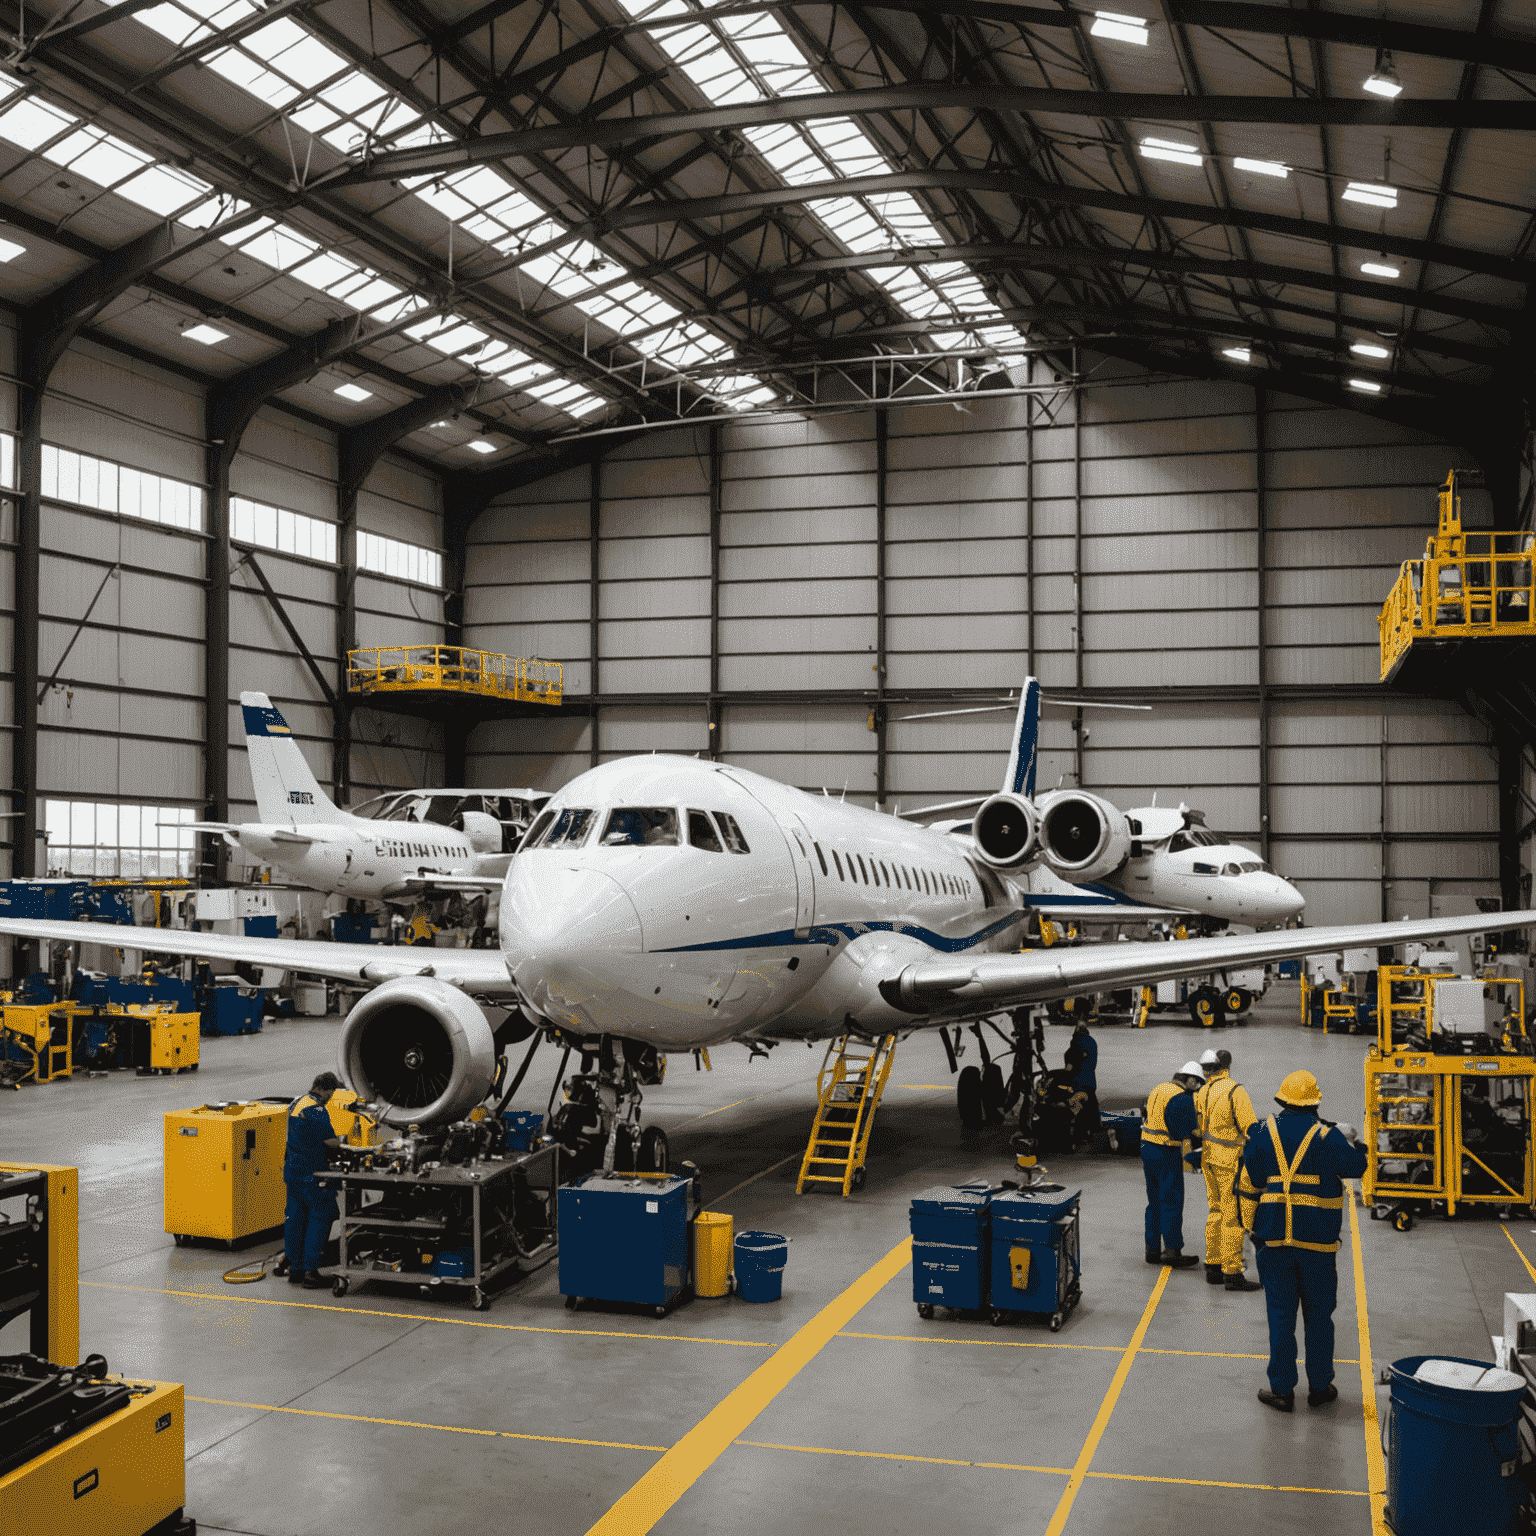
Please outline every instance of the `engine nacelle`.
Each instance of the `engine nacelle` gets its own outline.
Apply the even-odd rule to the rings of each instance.
[[[339,1053],[339,1074],[359,1095],[380,1105],[382,1121],[392,1126],[429,1125],[461,1119],[486,1097],[494,1080],[497,1054],[492,1029],[481,1008],[455,987],[434,978],[416,976],[387,981],[364,996],[344,1021]]]
[[[504,850],[505,835],[503,826],[497,819],[483,812],[463,811],[458,819],[476,854],[501,854]]]
[[[972,836],[980,856],[989,866],[1005,870],[1017,868],[1030,861],[1039,852],[1039,818],[1033,801],[1010,793],[1000,793],[987,800],[972,818]]]
[[[1079,884],[1104,878],[1119,868],[1130,855],[1131,835],[1125,814],[1109,802],[1084,791],[1059,791],[1045,798],[1039,809],[1040,821],[1039,834],[1041,853],[1051,872],[1072,883]]]

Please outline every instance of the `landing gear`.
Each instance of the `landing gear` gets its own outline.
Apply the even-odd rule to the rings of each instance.
[[[1230,1016],[1237,1017],[1246,1013],[1253,1003],[1253,995],[1244,988],[1232,987],[1225,991],[1221,999],[1224,1010]]]
[[[550,1134],[559,1142],[565,1157],[563,1168],[574,1177],[600,1168],[625,1172],[666,1172],[669,1158],[666,1136],[660,1128],[640,1126],[641,1084],[658,1084],[665,1069],[653,1047],[604,1035],[595,1044],[589,1039],[575,1044],[582,1052],[583,1070],[565,1081],[566,1101],[551,1119]]]
[[[669,1170],[669,1152],[666,1134],[660,1127],[650,1126],[642,1132],[635,1166],[637,1171],[663,1173]]]
[[[989,1124],[998,1125],[1003,1123],[1007,1099],[1007,1090],[1001,1066],[992,1061],[983,1069],[981,1080],[981,1100],[986,1119]]]
[[[974,1066],[961,1069],[957,1083],[957,1106],[962,1125],[967,1129],[979,1129],[984,1123],[986,1115],[983,1075],[980,1069]]]
[[[1226,1012],[1221,994],[1213,987],[1202,987],[1189,998],[1188,1007],[1192,1021],[1195,1025],[1207,1028],[1224,1026],[1226,1022]]]

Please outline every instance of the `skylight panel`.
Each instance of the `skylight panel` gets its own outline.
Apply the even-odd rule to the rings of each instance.
[[[352,382],[348,382],[334,387],[333,393],[350,401],[360,403],[373,397],[374,392]]]
[[[1203,157],[1195,146],[1178,141],[1173,141],[1155,137],[1147,137],[1140,140],[1139,151],[1144,158],[1198,167],[1203,164]]]
[[[459,324],[446,333],[434,337],[430,344],[446,354],[453,355],[461,352],[470,347],[481,345],[490,339],[488,333],[467,324]]]
[[[346,76],[318,92],[317,99],[344,115],[355,115],[381,101],[387,94],[384,87],[360,71],[351,70]]]
[[[243,46],[262,59],[270,63],[286,50],[304,42],[309,35],[294,22],[286,18],[278,18],[243,38]]]
[[[248,255],[279,271],[283,271],[317,250],[316,243],[285,226],[275,225],[257,232],[254,237],[247,239],[237,232],[231,243],[245,250]]]
[[[1397,190],[1390,186],[1358,182],[1349,182],[1341,196],[1342,200],[1354,202],[1386,209],[1391,209],[1397,206]]]
[[[206,197],[213,189],[201,184],[193,184],[179,172],[164,166],[151,166],[129,181],[116,188],[117,192],[140,206],[166,217],[200,197]]]
[[[69,128],[75,120],[34,99],[25,99],[0,116],[0,135],[26,150],[34,151]]]
[[[218,329],[210,324],[204,322],[190,326],[181,332],[183,339],[194,341],[206,346],[214,345],[229,339],[229,334]]]
[[[1380,382],[1358,378],[1349,378],[1348,383],[1349,387],[1358,391],[1374,395],[1382,392],[1383,387]]]
[[[1148,21],[1140,17],[1099,11],[1095,13],[1095,19],[1089,30],[1091,36],[1111,39],[1146,47],[1149,41]]]
[[[441,185],[420,188],[416,193],[417,197],[442,213],[450,220],[461,220],[477,212],[475,205],[464,198],[451,188]]]
[[[508,388],[515,388],[536,373],[539,366],[530,360],[525,354],[512,350],[508,354],[499,357],[485,370],[502,381]]]
[[[196,18],[177,6],[169,4],[162,4],[137,14],[138,20],[178,46],[183,46],[190,41],[199,41],[213,34],[211,29],[202,25]]]
[[[1235,157],[1233,161],[1234,169],[1281,179],[1288,179],[1290,168],[1283,163],[1269,160]]]
[[[26,251],[26,247],[8,239],[0,238],[0,263],[8,263]]]
[[[1234,346],[1234,347],[1222,349],[1222,356],[1241,364],[1249,364],[1251,360],[1251,350],[1246,346]]]
[[[235,48],[227,48],[211,55],[205,61],[208,67],[242,88],[270,107],[279,109],[289,104],[300,94],[298,89],[262,66],[254,59]]]
[[[1364,274],[1390,280],[1398,280],[1401,276],[1401,269],[1388,263],[1383,259],[1379,261],[1365,261],[1360,264],[1360,270]]]
[[[1350,353],[1367,359],[1384,360],[1390,358],[1392,350],[1377,343],[1361,341],[1356,341],[1350,345]]]
[[[483,455],[494,454],[497,450],[497,445],[483,438],[476,438],[464,445],[478,454]]]
[[[355,264],[329,252],[320,251],[308,261],[293,269],[289,275],[313,287],[326,291],[357,274],[358,269]]]

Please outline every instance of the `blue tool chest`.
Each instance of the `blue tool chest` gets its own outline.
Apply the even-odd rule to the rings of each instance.
[[[630,1174],[596,1173],[560,1188],[558,1198],[560,1290],[570,1308],[584,1299],[643,1304],[663,1313],[688,1286],[692,1179],[677,1177],[640,1177]]]
[[[909,1215],[913,1244],[912,1278],[914,1300],[927,1316],[935,1306],[974,1311],[986,1306],[986,1273],[988,1252],[987,1211],[992,1192],[984,1187],[939,1188],[927,1189],[912,1199]]]

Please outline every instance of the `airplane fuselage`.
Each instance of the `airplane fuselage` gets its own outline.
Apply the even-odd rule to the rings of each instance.
[[[386,899],[404,888],[405,882],[425,874],[467,874],[475,871],[478,856],[466,835],[450,828],[427,824],[372,821],[338,812],[338,820],[290,826],[250,823],[226,834],[226,839],[258,861],[274,866],[293,882],[318,890],[363,899]]]
[[[620,1034],[677,1050],[744,1036],[824,1038],[848,1028],[895,1028],[911,1021],[882,998],[877,981],[934,954],[976,954],[1017,949],[1029,914],[1028,892],[975,859],[969,840],[823,796],[818,797],[729,765],[657,755],[606,764],[579,776],[553,798],[509,869],[499,917],[501,944],[514,982],[531,1010],[578,1034]]]

